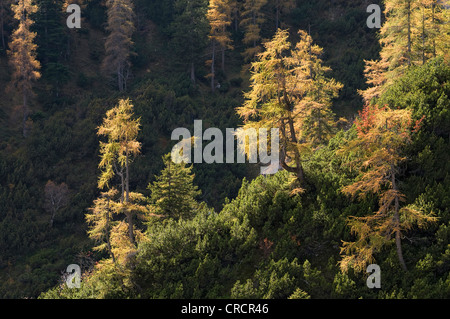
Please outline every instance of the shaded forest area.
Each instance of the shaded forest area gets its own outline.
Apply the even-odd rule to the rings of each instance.
[[[448,298],[450,294],[450,214],[449,210],[450,86],[448,7],[431,0],[343,1],[263,0],[154,0],[100,1],[20,0],[15,8],[8,0],[0,1],[0,59],[0,123],[0,298],[425,298]],[[267,127],[271,122],[292,120],[293,127],[286,126],[284,169],[272,176],[260,176],[257,164],[173,164],[168,155],[173,145],[170,133],[179,126],[192,130],[195,119],[202,119],[205,128]],[[81,288],[73,290],[65,286],[63,273],[69,264],[79,264],[83,272]],[[366,265],[376,262],[382,269],[382,289],[369,289],[366,285]],[[80,4],[82,12],[81,29],[67,29],[65,8],[72,3]],[[383,9],[382,29],[368,29],[366,7],[373,2]],[[285,80],[285,90],[260,75],[265,72]],[[286,104],[288,108],[280,111],[277,107]]]

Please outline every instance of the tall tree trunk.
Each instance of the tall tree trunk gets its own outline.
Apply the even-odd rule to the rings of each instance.
[[[119,64],[117,68],[118,85],[119,92],[122,92],[123,90],[123,82],[122,69],[120,63]]]
[[[114,254],[111,247],[111,243],[110,238],[109,231],[107,231],[106,236],[107,246],[108,252],[111,257],[113,261],[113,263],[116,263],[115,255]],[[109,222],[108,220],[108,224],[109,226]]]
[[[433,1],[432,6],[432,28],[435,29],[435,11],[436,3],[437,2]],[[436,42],[435,35],[433,32],[433,58],[436,58]]]
[[[222,61],[221,68],[224,73],[225,71],[225,48],[223,45],[221,49],[222,49],[221,55],[222,53]]]
[[[126,151],[125,149],[126,155],[126,159],[125,163],[126,173],[125,183],[126,191],[126,195],[125,199],[127,204],[129,203],[129,153],[128,146],[126,146]]]
[[[127,219],[128,225],[129,238],[132,244],[134,245],[135,243],[134,232],[133,221],[133,217],[132,212],[127,210],[125,214]]]
[[[129,151],[127,146],[125,151],[126,153],[125,167],[126,171],[125,184],[125,192],[126,190],[125,199],[126,210],[125,214],[127,219],[128,225],[129,237],[132,244],[135,244],[134,236],[133,223],[133,216],[131,211],[130,211],[128,206],[129,202]]]
[[[121,190],[120,203],[122,204],[124,201],[125,190],[124,181],[124,177],[123,166],[119,166],[121,167],[120,172],[117,168],[116,162],[113,162],[113,167],[116,174],[120,177],[121,181]]]
[[[49,225],[50,225],[50,228],[54,227],[53,226],[54,220],[56,213],[56,211],[54,207],[52,210],[52,213]]]
[[[304,173],[301,161],[301,157],[299,152],[297,148],[298,141],[296,136],[295,131],[293,120],[291,115],[289,111],[288,116],[288,121],[290,133],[290,138],[292,143],[295,145],[294,150],[294,158],[296,166],[296,173],[297,177],[302,185],[304,184]]]
[[[408,1],[407,16],[407,39],[407,50],[408,54],[407,59],[408,66],[412,65],[411,64],[411,1]]]
[[[276,28],[275,30],[277,31],[279,27],[279,23],[280,7],[280,0],[276,0]]]
[[[255,26],[256,24],[256,15],[255,11],[252,11],[252,22]],[[256,41],[254,38],[253,43],[253,47],[256,48]]]
[[[211,70],[211,89],[213,93],[215,90],[215,83],[214,85],[215,79],[215,42],[216,42],[213,38],[212,43],[212,53]]]
[[[106,239],[108,252],[110,255],[113,261],[113,263],[116,263],[115,256],[112,250],[111,246],[110,233],[110,228],[109,230],[110,225],[110,221],[109,208],[110,198],[108,197],[107,207],[108,213],[107,211],[106,224]]]
[[[27,137],[27,125],[26,123],[28,118],[29,112],[27,102],[27,92],[25,88],[23,91],[23,112],[22,129],[23,137]]]
[[[312,44],[310,40],[308,44],[309,62],[309,75],[312,80],[313,75],[312,72],[312,63],[311,65],[312,57],[312,50],[311,46]],[[309,23],[308,28],[308,33],[310,37],[311,35],[311,26]]]
[[[399,199],[397,195],[395,196],[394,209],[394,218],[393,216],[394,224],[396,229],[395,234],[396,249],[399,260],[401,266],[404,271],[407,271],[407,267],[404,260],[402,251],[401,240],[400,220],[399,215]],[[392,170],[392,175],[391,179],[393,190],[398,191],[398,189],[396,183],[395,173],[392,167],[391,172]]]
[[[287,114],[286,118],[281,120],[281,130],[282,136],[284,143],[284,148],[286,148],[286,141],[290,139],[290,143],[294,144],[293,153],[294,151],[294,159],[296,167],[290,167],[285,161],[285,154],[282,154],[281,159],[280,165],[286,170],[290,172],[295,173],[301,185],[304,185],[305,180],[304,177],[304,173],[301,161],[301,157],[297,147],[298,141],[296,136],[294,124],[291,112],[293,108],[291,102],[287,93],[285,80],[283,77],[281,85],[281,88],[278,92],[278,100],[281,105],[281,94],[283,97],[283,102]],[[289,139],[286,133],[286,125],[289,125],[290,137]],[[286,119],[287,123],[284,123]],[[285,149],[282,153],[285,153]]]
[[[240,8],[236,7],[234,13],[234,28],[236,32],[239,30],[239,9]]]
[[[426,64],[425,63],[425,8],[422,8],[423,12],[422,13],[422,65]]]
[[[124,179],[123,168],[121,168],[121,173],[120,171],[119,175],[121,179],[121,195],[120,202],[123,203],[125,199],[125,188]]]
[[[6,45],[4,31],[4,5],[3,0],[2,3],[0,5],[0,30],[2,45],[3,49],[6,49]]]
[[[196,82],[195,79],[195,69],[194,62],[191,62],[190,72],[190,76],[191,82],[195,83]]]
[[[125,185],[124,181],[123,168],[120,174],[121,180],[121,200],[120,198],[121,203],[123,203],[125,199]]]
[[[289,166],[286,162],[287,155],[286,152],[287,146],[287,142],[288,138],[286,132],[286,124],[284,119],[282,119],[281,122],[280,129],[282,137],[283,145],[281,146],[280,155],[280,164],[283,169],[296,175],[299,181],[303,186],[304,182],[304,174],[302,166],[301,166],[301,162],[299,160],[300,158],[297,150],[294,151],[294,157],[297,167],[293,167]],[[300,163],[298,166],[296,163]]]

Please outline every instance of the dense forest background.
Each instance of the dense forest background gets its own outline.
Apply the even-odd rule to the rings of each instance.
[[[382,289],[367,289],[365,272],[343,271],[340,267],[342,241],[348,242],[356,239],[348,224],[348,216],[363,216],[378,209],[377,193],[360,200],[350,198],[341,190],[357,178],[357,174],[346,166],[336,151],[357,135],[353,122],[365,103],[359,91],[369,88],[364,73],[366,60],[378,60],[380,51],[379,30],[366,27],[367,6],[373,2],[383,7],[383,1],[299,0],[279,17],[273,7],[274,1],[263,1],[260,39],[271,39],[275,34],[277,24],[289,30],[294,41],[299,29],[307,31],[317,45],[323,48],[322,63],[332,69],[327,75],[344,85],[330,106],[336,117],[348,120],[340,131],[310,155],[304,166],[308,187],[303,193],[292,193],[292,174],[283,170],[272,176],[259,176],[259,166],[251,164],[194,164],[191,171],[181,167],[186,183],[196,185],[201,192],[196,198],[195,215],[188,218],[135,221],[145,237],[128,263],[107,263],[108,253],[92,249],[98,244],[88,234],[87,214],[101,195],[98,185],[102,137],[96,133],[107,113],[123,98],[129,98],[134,106],[134,115],[142,124],[135,139],[142,144],[130,167],[129,188],[145,197],[144,203],[156,203],[157,176],[163,176],[168,164],[163,157],[172,149],[171,132],[179,126],[193,131],[194,119],[202,119],[204,127],[237,128],[244,124],[235,110],[244,103],[244,93],[252,87],[246,53],[245,27],[232,23],[228,28],[233,47],[225,51],[226,69],[221,72],[218,52],[215,91],[211,91],[209,24],[206,16],[208,1],[197,0],[186,14],[187,0],[135,0],[130,64],[126,86],[118,90],[116,82],[105,73],[105,40],[109,33],[106,1],[97,0],[82,1],[82,28],[67,29],[63,0],[37,0],[31,30],[35,32],[36,58],[40,64],[40,78],[36,80],[28,103],[30,111],[25,130],[22,121],[22,98],[10,85],[13,75],[8,48],[16,23],[8,1],[1,0],[0,83],[0,298],[219,298],[450,298],[450,175],[450,67],[444,57],[438,57],[420,65],[412,66],[379,97],[377,104],[411,110],[414,121],[425,117],[421,128],[404,150],[406,159],[399,168],[400,188],[407,202],[438,218],[423,229],[413,226],[402,239],[404,258],[409,270],[404,271],[398,261],[393,240],[374,255],[382,270]],[[69,264],[79,264],[84,274],[81,289],[64,288],[63,274]],[[54,195],[60,199],[57,205],[52,199]]]

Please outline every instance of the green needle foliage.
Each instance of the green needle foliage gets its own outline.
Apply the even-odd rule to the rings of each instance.
[[[195,176],[192,172],[192,166],[187,166],[183,161],[179,164],[173,163],[170,153],[163,156],[164,168],[152,183],[148,187],[151,192],[151,202],[150,211],[154,214],[177,220],[181,218],[186,219],[192,218],[199,207],[199,205],[196,199],[202,192],[193,184]]]

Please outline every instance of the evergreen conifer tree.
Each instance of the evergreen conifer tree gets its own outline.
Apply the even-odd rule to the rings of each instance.
[[[176,55],[177,62],[187,67],[189,71],[191,82],[196,83],[196,65],[204,52],[207,42],[207,38],[209,29],[207,17],[208,4],[207,0],[176,0],[174,4],[174,19],[169,27],[171,38],[171,46]]]
[[[163,156],[164,168],[159,176],[156,176],[156,180],[148,186],[151,192],[151,213],[171,218],[178,219],[182,218],[184,219],[193,217],[199,205],[196,199],[202,192],[193,183],[195,175],[192,172],[192,165],[187,167],[184,162],[177,164],[173,162],[170,153]]]

